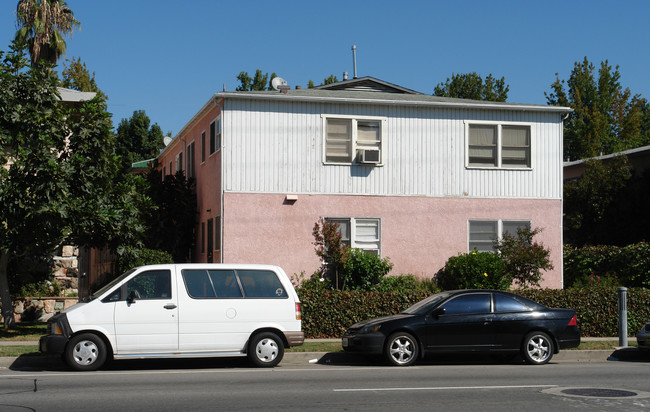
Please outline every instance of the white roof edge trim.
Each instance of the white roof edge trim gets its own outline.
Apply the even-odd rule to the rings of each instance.
[[[311,96],[288,96],[279,94],[275,95],[269,94],[264,95],[258,94],[237,93],[229,92],[220,92],[215,96],[226,98],[264,100],[278,100],[308,102],[358,103],[365,104],[392,105],[415,106],[423,106],[453,108],[465,108],[482,109],[501,110],[534,111],[568,113],[574,112],[572,108],[560,106],[551,106],[516,104],[501,104],[489,102],[459,102],[413,101],[382,99],[352,98],[325,97]]]
[[[204,113],[210,109],[216,104],[215,101],[217,98],[216,94],[210,97],[210,98],[201,108],[182,128],[174,137],[173,135],[172,141],[164,148],[161,151],[156,158],[159,158],[165,153],[177,144],[177,142],[181,140],[180,136],[183,136],[187,131],[191,129],[197,121],[203,117]]]

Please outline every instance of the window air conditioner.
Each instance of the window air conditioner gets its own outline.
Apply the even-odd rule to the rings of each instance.
[[[378,149],[362,149],[361,152],[361,163],[368,164],[379,164],[380,162],[380,150]]]

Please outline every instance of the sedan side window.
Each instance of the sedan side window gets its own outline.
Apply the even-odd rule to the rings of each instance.
[[[530,311],[530,308],[510,297],[498,294],[495,294],[495,312],[513,312]]]
[[[445,311],[445,315],[471,314],[486,313],[490,313],[491,311],[490,294],[480,294],[475,294],[459,296],[443,304]]]

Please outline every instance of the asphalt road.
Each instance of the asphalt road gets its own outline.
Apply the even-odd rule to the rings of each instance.
[[[531,366],[517,363],[500,364],[485,358],[457,358],[434,358],[410,368],[378,366],[366,361],[339,361],[302,365],[283,364],[275,369],[258,369],[249,367],[245,359],[209,359],[185,361],[134,361],[116,362],[106,369],[89,373],[68,372],[61,368],[0,370],[0,411],[94,411],[273,410],[392,410],[452,410],[511,411],[530,410],[638,410],[650,407],[650,381],[648,377],[649,358],[636,358],[629,361],[579,362],[556,362],[542,366]]]

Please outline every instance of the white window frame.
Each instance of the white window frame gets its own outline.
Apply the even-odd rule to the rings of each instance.
[[[467,222],[467,245],[468,253],[474,251],[475,248],[480,251],[490,251],[495,252],[494,247],[494,239],[487,241],[488,240],[472,240],[471,237],[472,234],[471,227],[472,222],[479,222],[496,224],[496,239],[501,240],[503,239],[504,227],[504,223],[508,224],[511,223],[519,223],[518,227],[527,226],[532,229],[532,220],[522,219],[469,219]],[[479,243],[488,244],[489,241],[490,246],[488,250],[476,248],[476,244]]]
[[[175,173],[179,173],[178,172],[183,170],[183,152],[179,152],[176,156],[175,163]]]
[[[376,251],[377,255],[381,257],[382,241],[382,235],[381,220],[380,218],[366,217],[337,217],[331,216],[329,217],[325,217],[324,221],[331,221],[337,222],[346,221],[349,225],[349,239],[343,239],[343,243],[348,245],[352,248],[358,248],[372,253]],[[358,228],[364,224],[368,224],[370,222],[375,222],[377,230],[377,237],[371,241],[366,241],[359,239],[357,234]],[[377,245],[377,248],[371,248],[365,247],[371,243]]]
[[[221,115],[219,115],[211,122],[208,130],[210,134],[209,139],[209,146],[208,151],[210,156],[217,152],[221,150],[221,142],[222,128]],[[211,132],[212,125],[214,125],[214,137]]]
[[[324,164],[339,165],[364,164],[357,161],[360,150],[365,148],[370,149],[378,149],[380,152],[380,159],[379,163],[371,165],[378,166],[383,166],[385,157],[385,141],[387,118],[376,116],[360,116],[344,115],[322,114],[322,152],[323,150],[322,160]],[[327,124],[329,119],[336,120],[348,120],[351,122],[350,151],[350,159],[346,161],[333,161],[327,159]],[[379,141],[374,144],[368,144],[360,143],[358,137],[358,123],[363,121],[378,122],[380,126],[379,135]]]
[[[490,121],[469,120],[464,120],[465,132],[465,167],[468,169],[489,169],[512,170],[532,170],[534,166],[533,162],[534,156],[534,132],[533,123],[527,122]],[[496,127],[497,138],[496,145],[496,166],[474,164],[470,164],[470,124],[475,126],[482,125]],[[529,127],[529,145],[528,149],[529,161],[530,165],[504,165],[503,160],[503,146],[502,131],[504,126],[525,127]]]

